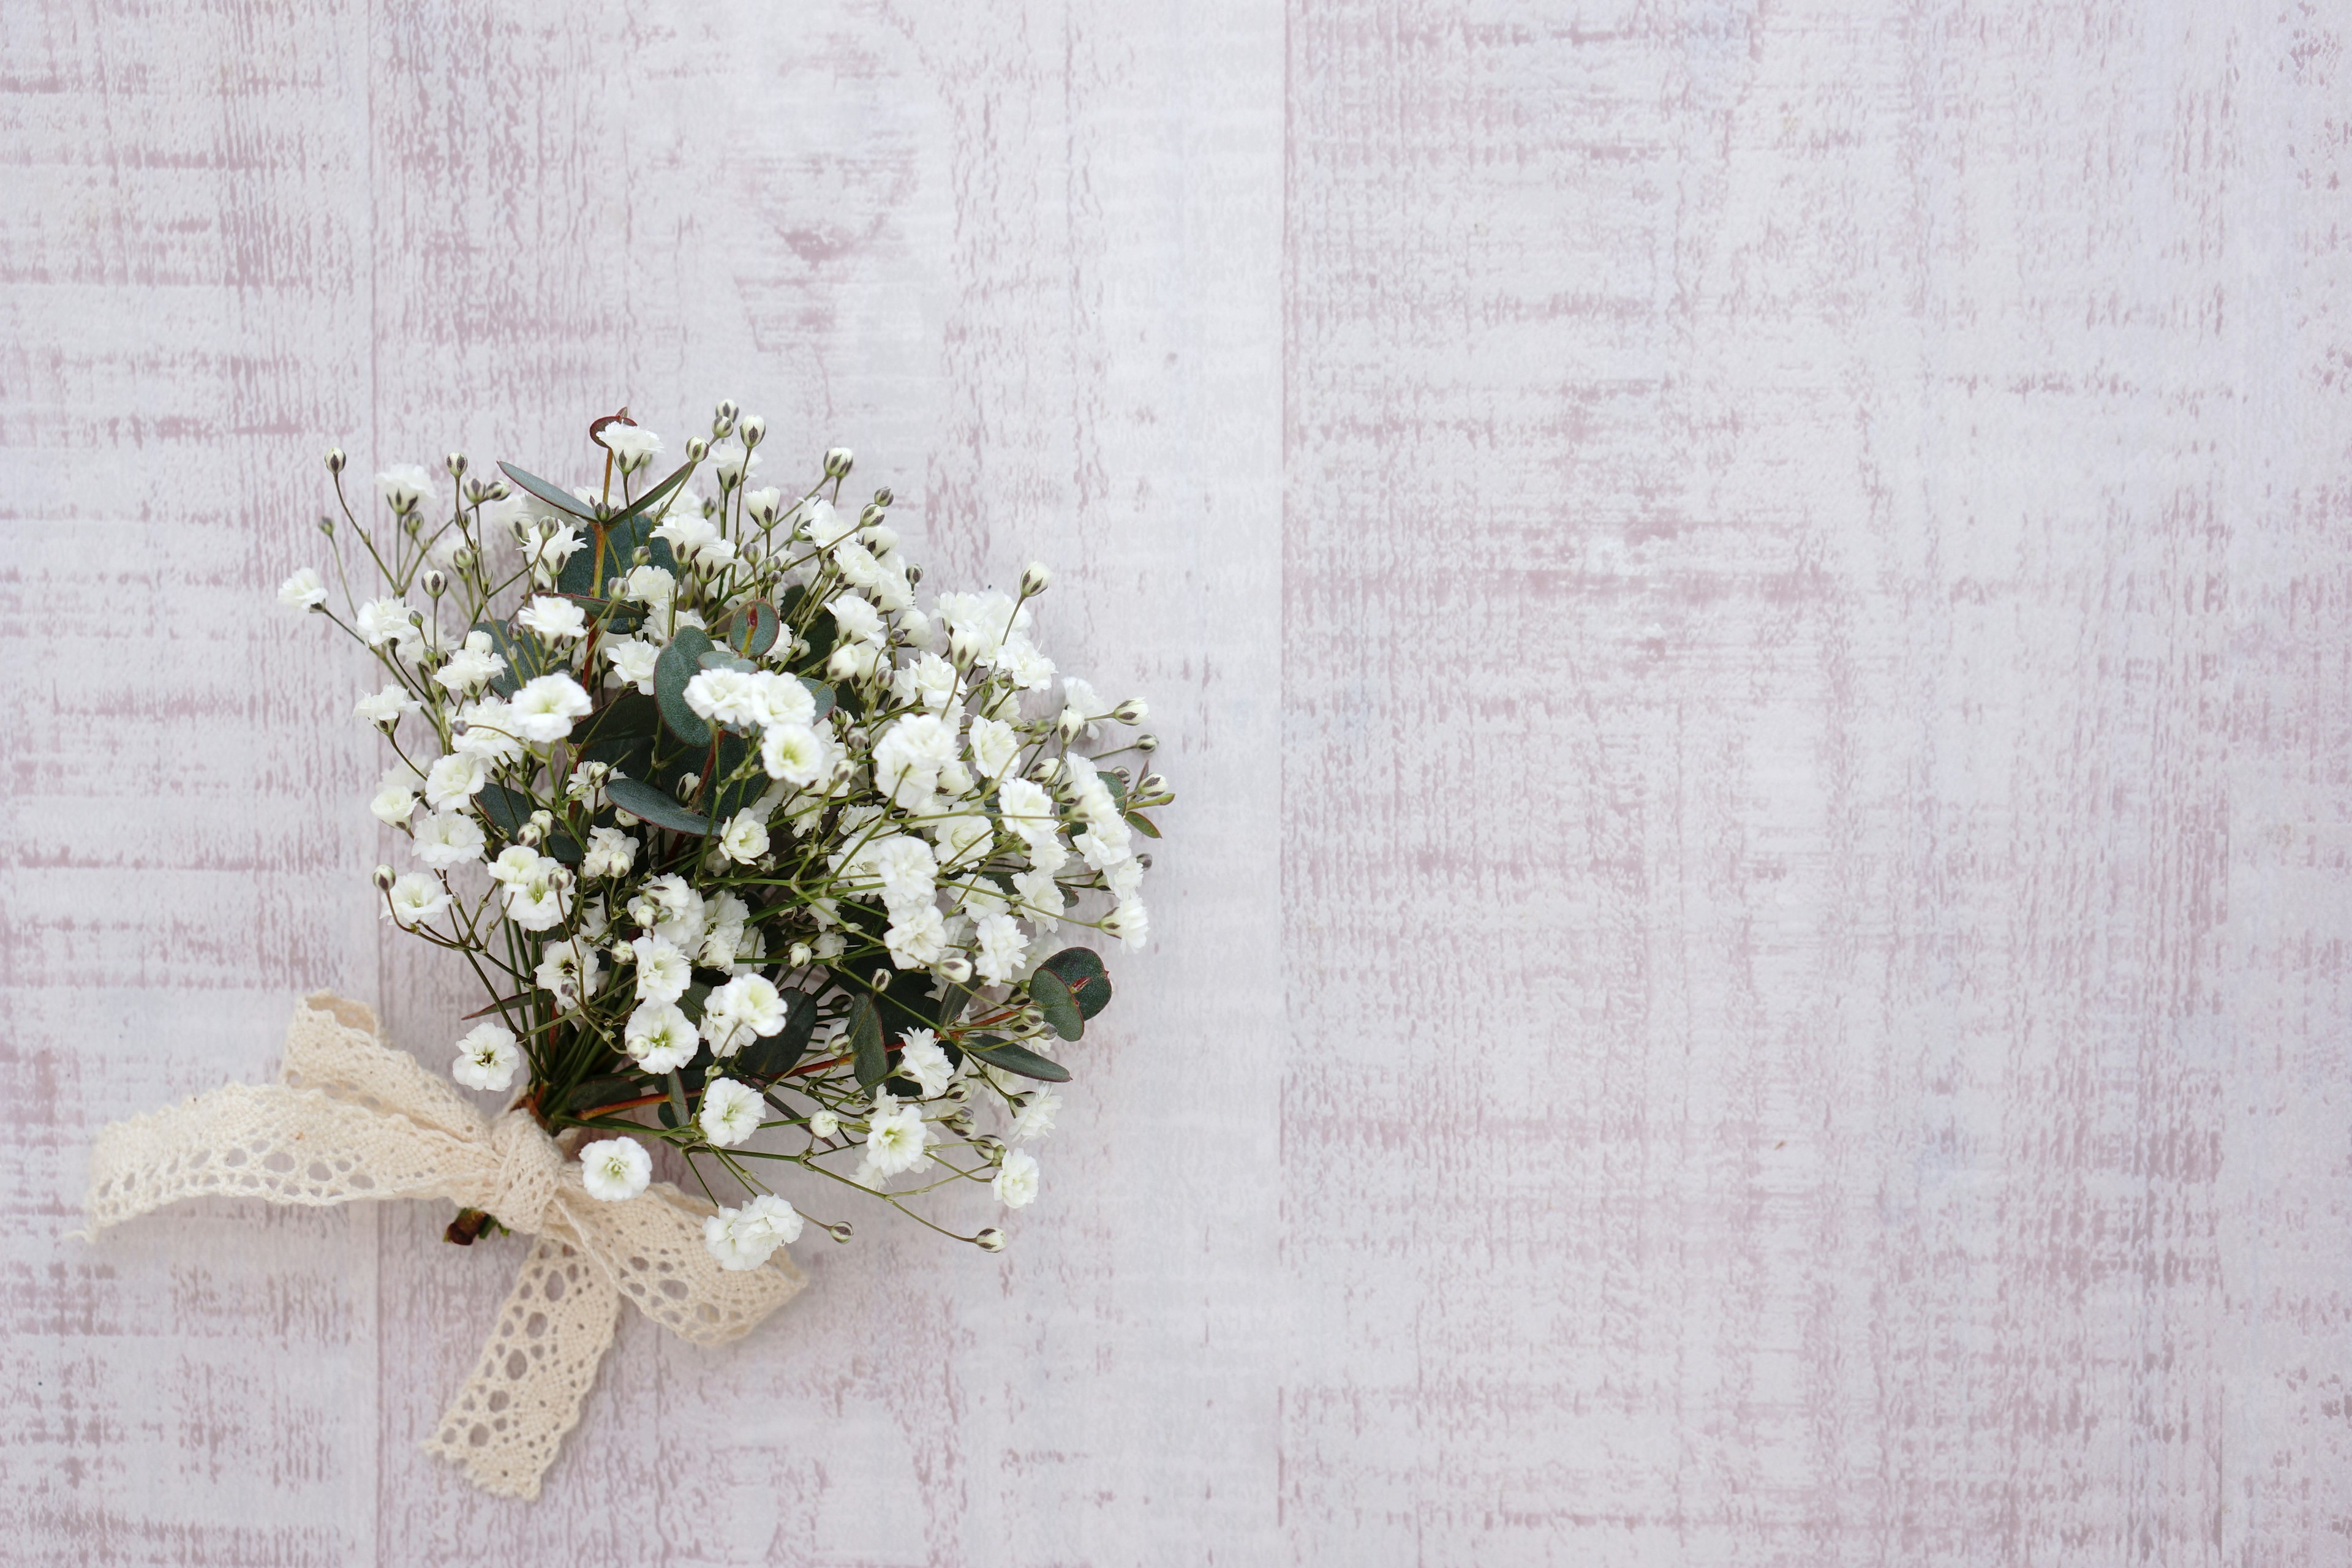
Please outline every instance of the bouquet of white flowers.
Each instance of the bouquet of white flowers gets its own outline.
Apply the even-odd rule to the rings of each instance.
[[[799,1234],[814,1190],[872,1194],[950,1236],[1000,1249],[997,1227],[962,1236],[914,1211],[908,1200],[954,1182],[986,1182],[1007,1209],[1032,1201],[1039,1164],[1021,1147],[1053,1127],[1067,1070],[1045,1053],[1054,1038],[1076,1042],[1112,994],[1101,959],[1084,946],[1041,952],[1063,925],[1094,927],[1139,948],[1147,931],[1137,839],[1160,833],[1145,810],[1173,798],[1160,777],[1119,763],[1154,751],[1140,700],[1106,701],[1038,648],[1028,604],[1050,580],[1033,563],[1015,592],[943,593],[923,609],[883,490],[854,512],[840,501],[852,455],[835,448],[798,494],[756,485],[764,424],[725,402],[672,473],[642,484],[664,443],[620,412],[590,426],[603,470],[596,484],[568,489],[512,465],[487,479],[450,455],[448,504],[417,467],[378,476],[389,524],[370,528],[344,500],[341,453],[328,455],[343,520],[321,519],[333,572],[297,571],[280,599],[331,621],[380,659],[390,683],[357,704],[395,753],[372,810],[405,836],[420,869],[374,874],[387,919],[464,959],[489,991],[480,1024],[457,1041],[453,1075],[469,1089],[503,1090],[526,1079],[520,1102],[548,1130],[598,1133],[578,1152],[590,1194],[623,1201],[648,1184],[647,1138],[677,1148],[716,1205],[706,1241],[723,1268],[752,1268]],[[788,1166],[824,1181],[783,1198],[773,1178]],[[450,1231],[462,1241],[498,1217],[468,1211]],[[784,1148],[746,1146],[763,1129],[785,1131]]]
[[[385,918],[466,963],[488,993],[451,1065],[458,1085],[513,1094],[494,1119],[379,1037],[370,1010],[322,993],[296,1010],[278,1085],[234,1084],[102,1130],[90,1159],[89,1235],[187,1197],[220,1194],[310,1205],[409,1196],[458,1204],[447,1238],[466,1244],[493,1226],[536,1237],[476,1369],[425,1445],[495,1492],[530,1498],[590,1386],[624,1302],[698,1344],[747,1333],[803,1283],[784,1247],[831,1193],[873,1196],[946,1235],[1000,1251],[1000,1228],[951,1229],[913,1201],[953,1183],[985,1184],[1006,1209],[1036,1196],[1039,1163],[1024,1147],[1053,1128],[1067,1071],[1054,1058],[1112,995],[1097,953],[1045,941],[1066,924],[1143,945],[1146,811],[1173,797],[1140,763],[1155,750],[1140,700],[1106,701],[1036,647],[1029,605],[1050,579],[1032,564],[1015,592],[945,593],[918,607],[919,571],[900,554],[886,489],[852,512],[840,500],[852,457],[836,448],[798,495],[756,484],[763,425],[725,403],[672,473],[648,482],[662,441],[621,413],[593,422],[597,483],[568,489],[512,466],[487,479],[452,454],[446,505],[422,468],[379,475],[384,513],[364,522],[342,494],[343,454],[328,454],[342,518],[321,520],[332,571],[298,570],[279,590],[284,604],[323,616],[372,651],[390,679],[356,706],[394,752],[372,810],[405,837],[418,868],[374,872]],[[652,1180],[651,1142],[678,1152],[702,1195]]]

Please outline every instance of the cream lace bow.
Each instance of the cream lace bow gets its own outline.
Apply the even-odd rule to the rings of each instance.
[[[577,1163],[567,1159],[526,1111],[488,1119],[409,1055],[382,1044],[371,1009],[322,992],[298,1007],[289,1030],[279,1086],[231,1085],[101,1130],[91,1156],[88,1236],[187,1197],[246,1196],[285,1205],[329,1205],[366,1199],[442,1198],[484,1211],[536,1239],[475,1368],[424,1448],[465,1468],[478,1485],[498,1495],[533,1499],[564,1434],[572,1427],[614,1331],[623,1296],[662,1327],[697,1344],[719,1344],[742,1336],[803,1288],[804,1278],[781,1249],[768,1265],[744,1271],[722,1270],[703,1246],[702,1221],[713,1206],[662,1183],[623,1203],[600,1202],[584,1193]]]

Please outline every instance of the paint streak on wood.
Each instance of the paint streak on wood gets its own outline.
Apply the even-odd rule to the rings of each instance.
[[[1969,5],[920,5],[98,7],[58,1],[0,15],[0,517],[1,1078],[19,1131],[0,1156],[0,1525],[24,1560],[131,1563],[2338,1563],[2352,1535],[2351,514],[2345,26],[2318,6]],[[847,443],[941,585],[1058,566],[1043,628],[1062,663],[1150,699],[1175,784],[1154,920],[1001,1260],[861,1214],[856,1245],[803,1244],[816,1288],[747,1343],[714,1354],[628,1323],[539,1506],[488,1500],[414,1447],[477,1351],[520,1246],[444,1247],[424,1205],[308,1215],[214,1205],[68,1242],[91,1128],[172,1096],[268,1073],[292,996],[320,984],[367,995],[430,1058],[471,1005],[458,978],[385,934],[370,913],[372,739],[343,718],[366,673],[269,598],[316,545],[324,444],[384,464],[561,456],[624,398],[677,445],[721,395],[766,415],[776,464]]]

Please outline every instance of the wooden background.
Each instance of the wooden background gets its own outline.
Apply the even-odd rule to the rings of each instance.
[[[1859,0],[1327,4],[536,0],[522,5],[14,1],[0,8],[0,984],[1,1559],[172,1564],[2318,1564],[2352,1563],[2352,16],[2331,4]],[[96,1123],[271,1067],[292,996],[320,984],[373,997],[436,1060],[466,992],[373,921],[373,740],[345,717],[364,673],[269,595],[312,549],[327,443],[356,464],[559,456],[625,398],[677,444],[721,395],[767,416],[779,454],[852,444],[943,584],[1055,562],[1051,651],[1153,701],[1175,784],[1154,920],[1001,1260],[866,1215],[855,1246],[801,1245],[816,1287],[742,1347],[699,1352],[631,1320],[538,1506],[488,1500],[415,1448],[478,1349],[520,1244],[447,1248],[425,1205],[315,1214],[193,1206],[88,1246],[67,1241]]]

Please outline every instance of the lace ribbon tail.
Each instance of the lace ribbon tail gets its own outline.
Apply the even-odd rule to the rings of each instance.
[[[435,1434],[420,1445],[426,1452],[463,1467],[477,1485],[494,1494],[528,1500],[538,1498],[542,1478],[566,1433],[575,1425],[602,1359],[614,1338],[622,1294],[604,1271],[576,1248],[546,1234],[537,1237],[470,1377],[446,1410]]]

